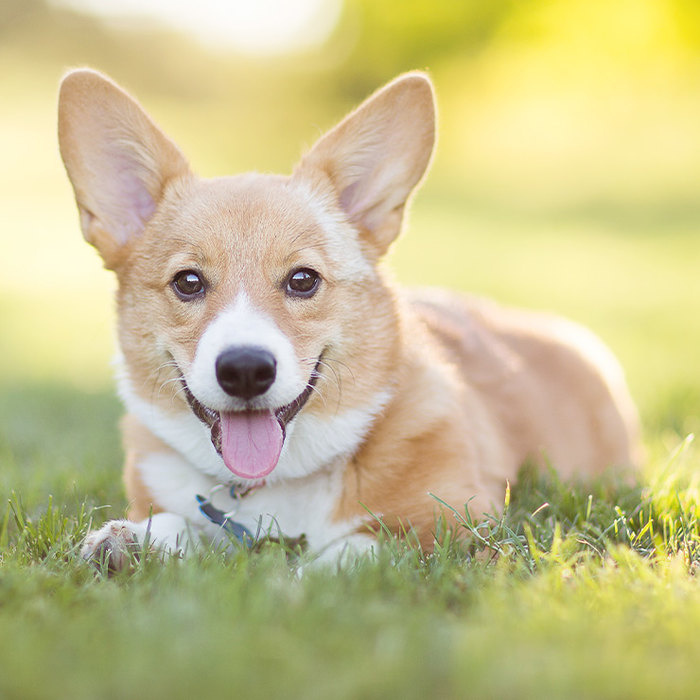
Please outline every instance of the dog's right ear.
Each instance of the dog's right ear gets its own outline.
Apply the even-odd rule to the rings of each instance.
[[[131,241],[140,235],[153,214],[169,180],[189,173],[187,162],[173,142],[161,132],[136,101],[110,80],[96,71],[82,69],[68,73],[60,87],[58,131],[61,155],[75,192],[83,233],[87,241],[97,248],[108,268],[115,269],[123,261]]]
[[[411,194],[428,168],[435,141],[435,107],[432,83],[426,74],[414,72],[400,76],[370,97],[318,141],[302,160],[295,172],[296,177],[316,182],[318,174],[332,185],[339,207],[354,226],[375,256],[383,255],[400,231],[404,209]]]

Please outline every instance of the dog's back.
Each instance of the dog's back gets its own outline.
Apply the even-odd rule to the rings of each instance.
[[[442,349],[447,360],[456,364],[463,379],[491,411],[495,424],[501,427],[503,440],[510,445],[519,464],[529,460],[552,464],[563,477],[599,473],[610,466],[631,467],[638,462],[639,429],[636,411],[627,389],[622,370],[613,355],[595,335],[575,323],[553,315],[502,307],[491,301],[440,290],[422,290],[411,295],[411,305]]]
[[[346,469],[343,499],[336,514],[339,520],[362,516],[365,508],[380,516],[391,529],[400,531],[410,523],[426,548],[431,546],[439,505],[429,494],[458,507],[467,503],[474,519],[501,509],[506,482],[514,483],[520,469],[527,461],[554,468],[563,478],[585,478],[611,468],[633,468],[638,462],[638,429],[636,413],[617,361],[599,339],[580,326],[551,315],[507,309],[488,301],[435,289],[410,292],[397,301],[401,317],[399,351],[393,398]]]

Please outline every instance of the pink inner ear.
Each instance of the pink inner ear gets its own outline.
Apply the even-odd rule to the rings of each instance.
[[[125,174],[124,179],[124,184],[125,204],[133,214],[136,220],[140,222],[142,229],[145,224],[152,216],[156,208],[155,202],[148,191],[140,180],[132,175]]]
[[[340,195],[339,200],[341,207],[346,213],[351,221],[358,223],[371,229],[371,212],[379,203],[373,195],[374,193],[368,187],[369,183],[363,181],[358,179],[343,190]]]
[[[123,152],[109,153],[111,168],[105,173],[111,181],[102,185],[105,198],[105,209],[110,219],[109,223],[115,236],[119,238],[121,243],[125,243],[129,238],[142,232],[145,225],[155,212],[156,206],[155,202],[149,191],[143,178],[146,174],[144,170],[134,158]]]
[[[402,182],[405,165],[401,159],[395,163],[390,159],[381,161],[381,144],[370,144],[359,150],[356,162],[349,168],[352,181],[340,192],[339,203],[351,220],[371,230],[381,224],[381,220],[387,212],[387,206],[397,195],[396,189]],[[406,198],[405,188],[401,188],[398,196]]]
[[[352,219],[358,208],[357,203],[354,202],[358,187],[360,181],[355,181],[341,192],[340,197],[340,204],[342,208]]]

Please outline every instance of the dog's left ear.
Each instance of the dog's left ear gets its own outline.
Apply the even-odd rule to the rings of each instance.
[[[84,238],[97,248],[108,268],[117,269],[127,257],[132,242],[141,235],[153,215],[169,181],[189,174],[189,169],[185,159],[175,145],[155,124],[135,100],[107,77],[95,71],[82,69],[69,73],[62,82],[59,99],[59,141],[61,154],[75,192]]]
[[[295,171],[294,177],[317,180],[319,174],[328,179],[334,189],[338,204],[377,256],[383,254],[400,232],[403,213],[407,200],[427,169],[435,142],[435,107],[432,85],[426,74],[415,72],[400,76],[370,97],[333,129],[323,136],[303,159]]]

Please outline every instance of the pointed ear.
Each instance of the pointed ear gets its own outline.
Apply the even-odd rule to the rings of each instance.
[[[337,126],[322,137],[303,159],[295,172],[295,177],[317,179],[320,172],[329,179],[335,191],[338,204],[378,256],[383,254],[400,231],[403,212],[408,198],[428,167],[435,140],[435,110],[432,84],[424,73],[410,73],[399,77],[371,96]]]
[[[60,89],[58,134],[61,154],[75,193],[84,237],[98,249],[108,269],[118,267],[132,240],[140,235],[154,212],[168,180],[189,173],[186,161],[176,146],[160,131],[135,100],[105,76],[90,70],[76,70],[65,76]]]

